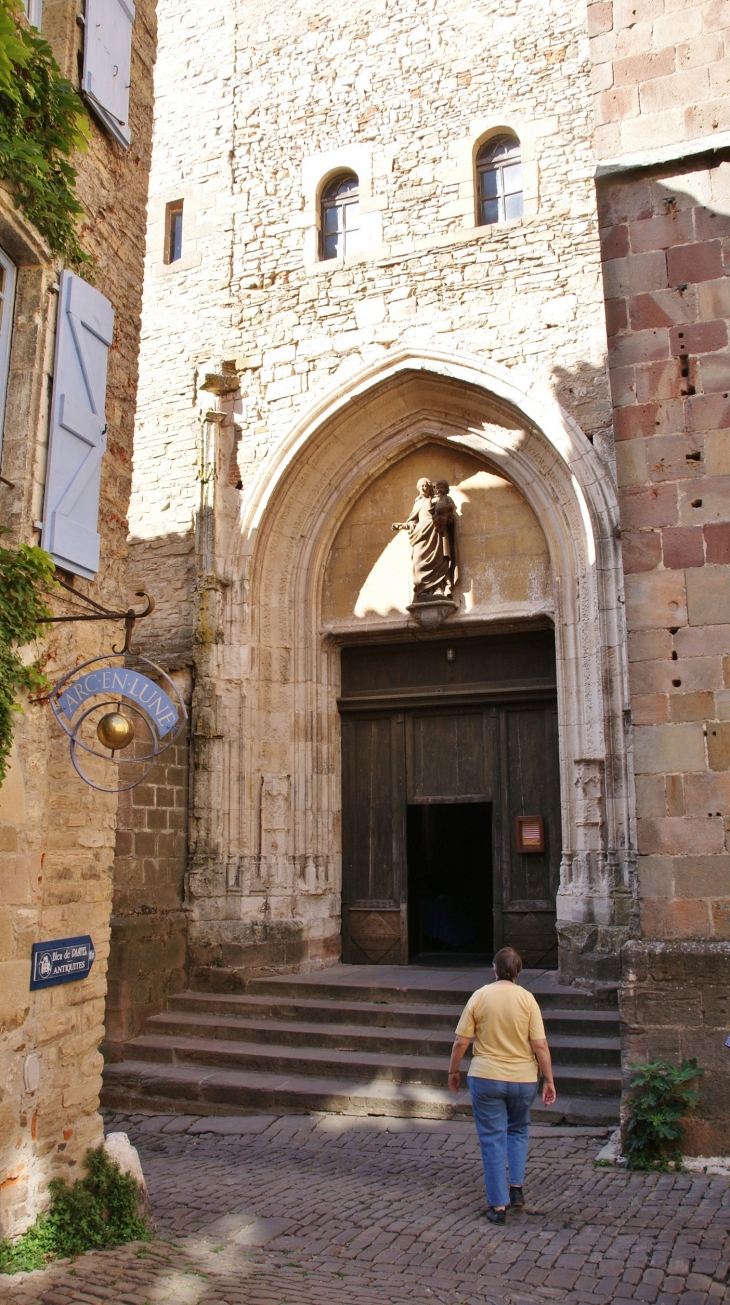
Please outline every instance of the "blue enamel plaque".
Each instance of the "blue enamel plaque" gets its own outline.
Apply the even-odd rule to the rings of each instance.
[[[30,989],[35,990],[83,979],[89,975],[95,956],[95,951],[91,937],[87,935],[33,944]]]

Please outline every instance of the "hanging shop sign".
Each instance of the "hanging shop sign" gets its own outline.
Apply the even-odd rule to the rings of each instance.
[[[84,935],[33,944],[30,989],[35,990],[79,980],[88,977],[95,957],[94,946],[90,935]]]
[[[187,720],[185,704],[173,681],[157,664],[140,655],[129,651],[101,655],[72,670],[57,683],[50,695],[50,703],[56,719],[69,738],[71,760],[79,776],[95,789],[108,792],[127,791],[142,782],[160,755],[178,738]]]
[[[111,612],[57,577],[57,583],[85,605],[86,611],[50,618],[55,622],[114,620],[125,621],[125,637],[123,649],[98,656],[69,671],[54,687],[49,698],[56,720],[69,738],[71,760],[79,776],[94,789],[107,792],[125,792],[142,782],[162,752],[178,738],[188,719],[184,702],[172,679],[157,665],[131,648],[131,637],[136,621],[149,615],[154,610],[154,600],[142,590],[136,595],[147,600],[145,611]]]

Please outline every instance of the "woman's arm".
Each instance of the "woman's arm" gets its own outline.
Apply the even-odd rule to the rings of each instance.
[[[456,1094],[460,1088],[460,1074],[459,1067],[464,1056],[472,1040],[471,1038],[462,1037],[457,1035],[455,1038],[452,1050],[448,1078],[448,1084],[451,1091]]]
[[[531,1040],[531,1045],[537,1061],[540,1072],[543,1078],[542,1100],[544,1105],[549,1106],[556,1100],[556,1092],[554,1084],[551,1058],[546,1038]]]

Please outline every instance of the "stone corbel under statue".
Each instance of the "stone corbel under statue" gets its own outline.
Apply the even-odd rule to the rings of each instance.
[[[458,568],[456,542],[456,506],[449,494],[449,483],[443,480],[433,482],[424,477],[417,482],[418,495],[408,521],[393,523],[393,530],[407,530],[411,547],[413,586],[413,602],[406,608],[423,628],[430,631],[439,629],[450,615],[458,610],[458,605],[453,596],[454,587],[458,578]]]

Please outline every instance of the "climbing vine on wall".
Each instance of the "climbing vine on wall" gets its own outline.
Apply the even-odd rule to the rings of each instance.
[[[24,665],[18,649],[30,643],[43,632],[45,622],[52,614],[45,600],[54,586],[54,564],[50,555],[38,547],[23,544],[17,551],[0,547],[0,785],[5,777],[8,754],[12,745],[13,715],[22,710],[16,699],[21,690],[36,692],[48,687],[49,682],[36,663]]]
[[[16,204],[45,238],[52,251],[79,271],[94,262],[80,245],[77,224],[84,211],[75,194],[77,172],[70,159],[74,151],[85,147],[88,137],[88,120],[79,97],[67,80],[62,77],[49,45],[37,31],[27,29],[20,21],[19,0],[0,0],[0,176],[12,186]]]

